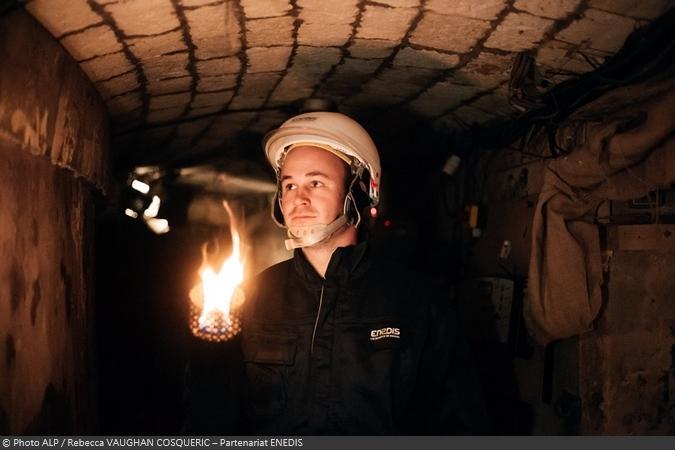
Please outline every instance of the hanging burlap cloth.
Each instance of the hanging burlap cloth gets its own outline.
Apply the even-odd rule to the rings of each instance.
[[[597,207],[605,200],[627,200],[642,197],[651,191],[670,187],[675,181],[675,79],[664,82],[625,87],[606,94],[576,112],[557,133],[569,135],[577,145],[567,156],[551,160],[545,170],[543,187],[538,200],[533,223],[527,299],[525,303],[525,318],[530,334],[542,344],[558,339],[573,336],[591,330],[602,306],[601,288],[603,279],[599,230],[595,220]]]

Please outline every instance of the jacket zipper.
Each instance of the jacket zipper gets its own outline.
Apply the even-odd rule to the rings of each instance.
[[[312,337],[310,349],[310,355],[313,355],[313,351],[315,338],[316,333],[319,319],[320,317],[322,306],[324,290],[324,285],[322,282],[321,292],[320,294],[319,305],[312,335]]]

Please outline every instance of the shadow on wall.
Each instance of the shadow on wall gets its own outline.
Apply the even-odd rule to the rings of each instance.
[[[68,396],[58,392],[51,383],[45,390],[39,411],[37,413],[23,431],[18,434],[29,436],[50,435],[65,435],[72,434],[74,427],[70,419],[72,411]],[[4,409],[0,405],[0,435],[6,436],[11,434],[9,417]]]
[[[68,396],[61,393],[50,383],[46,388],[43,397],[40,409],[26,428],[21,434],[30,436],[51,435],[67,435],[72,433],[74,429],[73,424],[70,420],[72,409]]]
[[[0,405],[0,435],[9,435],[10,431],[9,424],[9,418],[7,414],[3,408],[2,409],[2,405]]]

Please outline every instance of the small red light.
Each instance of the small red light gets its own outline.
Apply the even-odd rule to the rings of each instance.
[[[390,220],[385,220],[384,223],[384,227],[388,228],[391,227],[392,224]]]
[[[370,214],[372,218],[378,217],[377,216],[377,208],[373,207],[370,210]]]

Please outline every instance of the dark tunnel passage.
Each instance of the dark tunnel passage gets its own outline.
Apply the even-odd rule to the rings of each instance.
[[[265,372],[285,374],[271,390],[281,404],[295,405],[289,374],[301,373],[302,338],[308,338],[308,373],[319,372],[327,342],[320,326],[343,326],[331,345],[352,349],[359,365],[346,378],[359,387],[349,391],[336,381],[345,355],[331,355],[326,381],[328,402],[314,414],[357,434],[415,434],[420,429],[401,419],[448,407],[443,389],[397,409],[409,386],[408,366],[459,373],[441,388],[457,383],[455,420],[469,426],[431,428],[434,434],[541,435],[671,435],[675,433],[675,307],[673,303],[675,248],[675,51],[670,33],[675,21],[672,1],[617,5],[601,1],[346,1],[324,6],[312,1],[184,1],[122,2],[46,2],[36,0],[0,2],[0,435],[249,435],[241,408],[255,396],[241,386],[253,363],[268,361],[255,380],[266,383]],[[273,222],[275,194],[287,195],[282,166],[295,147],[285,147],[278,177],[263,149],[271,134],[291,117],[328,112],[341,112],[363,125],[378,150],[381,174],[353,175],[353,161],[323,141],[299,142],[338,156],[348,175],[337,212],[357,214],[360,224],[354,235],[383,265],[419,275],[425,286],[407,285],[394,273],[343,289],[347,299],[403,298],[404,313],[390,305],[386,322],[369,321],[362,348],[344,343],[355,324],[340,316],[320,315],[335,288],[318,268],[316,320],[298,320],[270,347],[260,344],[277,324],[268,311],[296,312],[291,301],[259,313],[261,325],[233,307],[225,341],[222,321],[206,329],[198,313],[207,310],[205,267],[217,268],[239,251],[243,282],[231,283],[233,301],[290,288],[292,280],[273,288],[249,287],[261,272],[298,255],[283,245],[293,237]],[[398,349],[436,337],[428,330],[409,339],[406,328],[432,292],[433,305],[457,320],[437,338],[438,348],[452,347],[453,357],[439,351],[426,368],[424,357]],[[388,387],[392,397],[359,411],[358,394],[369,399]],[[361,386],[358,372],[379,374],[368,358],[394,368]],[[363,427],[381,406],[391,428]],[[418,383],[437,387],[420,369]],[[369,203],[375,178],[379,204]],[[259,327],[252,339],[241,323]],[[290,407],[280,416],[303,417]],[[350,207],[344,197],[358,191]]]

